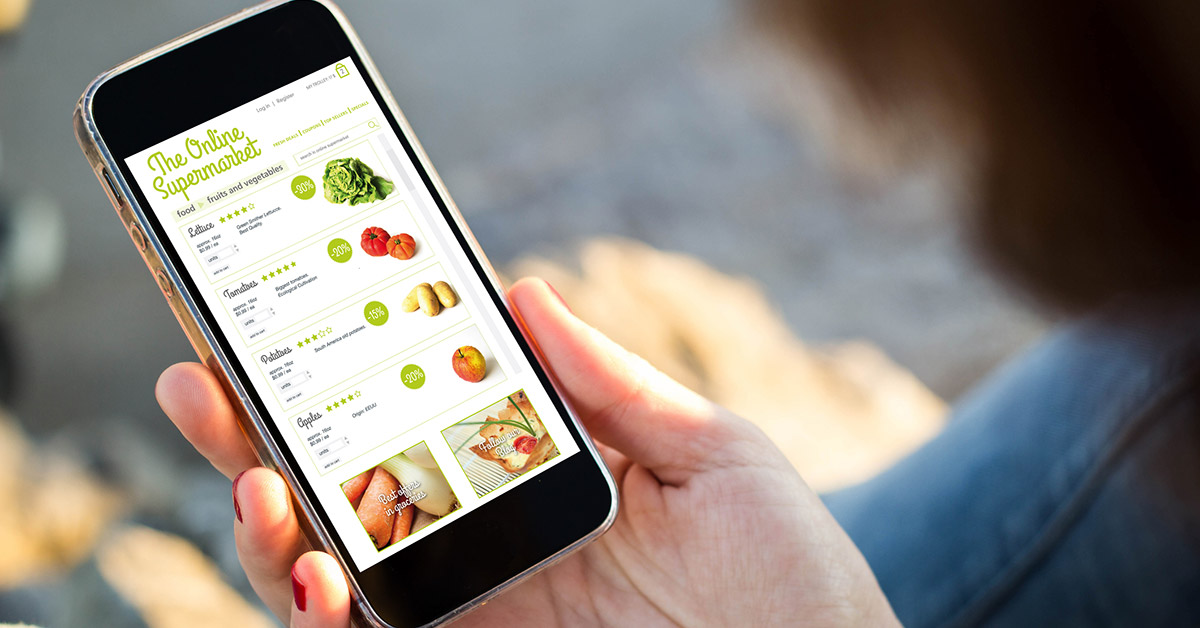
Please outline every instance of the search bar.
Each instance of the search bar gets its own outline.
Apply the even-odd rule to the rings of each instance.
[[[302,165],[307,161],[314,159],[331,150],[370,134],[382,130],[382,126],[374,117],[344,131],[327,138],[321,142],[294,154],[293,157],[298,165]]]

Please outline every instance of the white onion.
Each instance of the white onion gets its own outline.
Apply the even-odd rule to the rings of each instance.
[[[412,504],[419,509],[437,517],[445,516],[453,510],[457,500],[451,488],[440,471],[427,469],[415,463],[404,454],[399,454],[378,465],[393,475],[402,487],[412,486],[413,493],[425,492],[425,496]]]

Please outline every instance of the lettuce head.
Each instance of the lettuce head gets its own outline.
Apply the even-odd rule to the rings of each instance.
[[[325,199],[333,203],[348,203],[352,206],[384,199],[394,190],[394,184],[390,181],[374,174],[371,168],[357,158],[341,158],[327,163],[323,178]]]

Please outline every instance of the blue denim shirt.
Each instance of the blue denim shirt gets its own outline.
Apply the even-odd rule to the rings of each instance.
[[[942,435],[868,483],[825,496],[826,503],[866,556],[900,619],[907,626],[1200,626],[1200,301],[1121,304],[1058,329],[1039,345],[1001,369],[958,405]]]

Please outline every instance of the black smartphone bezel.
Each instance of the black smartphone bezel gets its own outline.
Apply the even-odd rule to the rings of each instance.
[[[94,92],[90,108],[95,128],[141,208],[151,207],[125,163],[125,158],[347,57],[353,60],[461,247],[560,415],[570,415],[492,283],[368,72],[362,58],[334,15],[321,2],[294,0],[249,16],[108,78]],[[609,518],[615,497],[605,475],[572,421],[564,422],[581,451],[375,566],[360,571],[347,559],[344,564],[377,615],[392,626],[423,626],[454,612],[597,531]],[[243,386],[305,496],[312,496],[312,489],[255,389]],[[190,295],[200,293],[153,211],[142,212]],[[191,299],[225,356],[235,355],[203,299]],[[306,498],[342,556],[350,556],[321,504],[314,498]],[[236,359],[227,361],[238,381],[250,381]],[[483,554],[491,541],[498,550]]]

